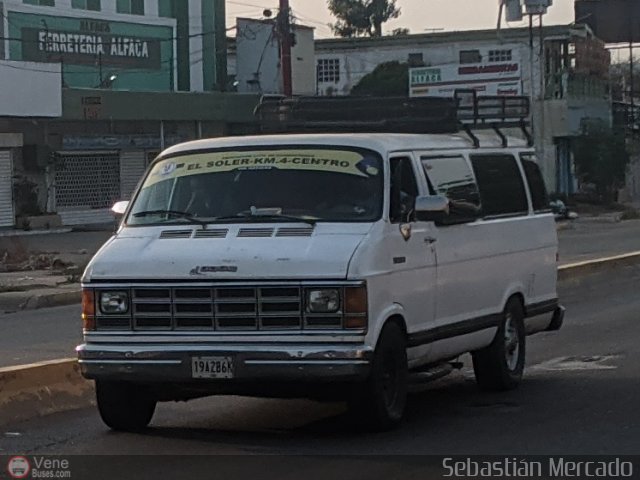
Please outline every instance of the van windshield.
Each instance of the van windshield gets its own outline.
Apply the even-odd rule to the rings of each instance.
[[[189,154],[158,161],[151,169],[134,201],[127,221],[128,225],[139,225],[175,223],[289,221],[326,222],[372,222],[382,217],[383,169],[381,155],[369,150],[340,147],[313,147],[300,148],[218,151]]]

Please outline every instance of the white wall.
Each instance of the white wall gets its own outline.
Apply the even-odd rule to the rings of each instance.
[[[296,44],[292,50],[292,73],[293,95],[316,95],[316,74],[315,57],[314,30],[309,28],[295,28]]]
[[[228,70],[231,75],[235,73],[238,84],[238,91],[243,93],[254,92],[266,94],[282,94],[283,90],[280,66],[279,44],[272,22],[238,18],[237,22],[236,39],[236,55],[228,59]],[[316,91],[315,78],[316,67],[314,36],[314,30],[309,27],[295,27],[296,44],[292,49],[292,82],[294,95],[315,95]]]
[[[236,80],[238,84],[238,92],[245,93],[254,92],[266,94],[279,94],[282,90],[279,63],[279,47],[273,24],[269,22],[264,22],[245,19],[237,19],[236,39],[237,50],[236,59]]]
[[[413,46],[373,46],[369,48],[360,44],[354,49],[342,49],[329,50],[324,47],[316,48],[316,60],[323,59],[338,58],[340,62],[340,81],[336,83],[318,83],[318,90],[320,94],[326,94],[327,88],[339,95],[346,95],[367,74],[373,71],[378,64],[391,61],[407,62],[409,54],[421,53],[426,66],[449,65],[459,65],[459,51],[479,49],[484,58],[487,58],[489,50],[512,50],[512,57],[514,62],[519,62],[522,70],[523,84],[523,92],[528,95],[530,91],[530,47],[517,42],[501,43],[497,39],[493,41],[459,41],[450,43],[421,45],[417,43]],[[534,54],[534,93],[538,96],[540,89],[540,81],[538,56]]]
[[[60,117],[62,113],[62,77],[60,64],[8,61],[0,60],[0,112],[0,116],[41,117]]]

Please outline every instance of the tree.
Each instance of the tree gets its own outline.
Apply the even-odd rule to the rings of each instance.
[[[353,87],[351,93],[355,95],[380,96],[408,96],[409,71],[409,67],[407,63],[402,63],[395,61],[379,64],[373,71],[362,78],[358,84]]]
[[[337,23],[330,25],[334,33],[342,37],[354,37],[363,36],[378,37],[382,36],[382,24],[392,19],[398,18],[401,12],[396,5],[396,0],[328,0],[328,5],[330,12],[338,19]]]
[[[576,167],[576,172],[581,181],[593,184],[599,197],[607,203],[614,201],[616,192],[624,183],[627,166],[630,159],[626,147],[624,133],[613,130],[603,122],[591,122],[583,126],[581,134],[575,141],[574,150],[574,159]]]

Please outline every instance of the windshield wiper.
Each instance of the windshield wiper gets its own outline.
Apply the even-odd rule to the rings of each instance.
[[[155,215],[166,215],[171,217],[182,218],[205,227],[211,222],[195,218],[191,213],[179,211],[171,210],[148,210],[134,213],[133,216],[138,218]]]
[[[265,214],[239,213],[235,215],[218,217],[213,218],[212,221],[220,221],[242,219],[242,220],[263,219],[272,219],[285,220],[299,222],[303,222],[313,226],[315,226],[317,222],[315,218],[302,217],[291,215],[273,213]]]

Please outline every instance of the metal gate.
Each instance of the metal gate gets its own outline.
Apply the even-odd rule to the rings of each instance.
[[[12,156],[10,150],[0,150],[0,227],[13,227],[15,223],[13,196],[13,188],[12,184],[13,174]]]
[[[120,160],[118,152],[97,153],[91,152],[89,153],[59,153],[56,158],[55,191],[56,208],[65,208],[69,207],[93,209],[109,208],[120,199]]]
[[[134,190],[145,171],[146,167],[146,151],[122,151],[120,157],[121,200],[130,200]]]

